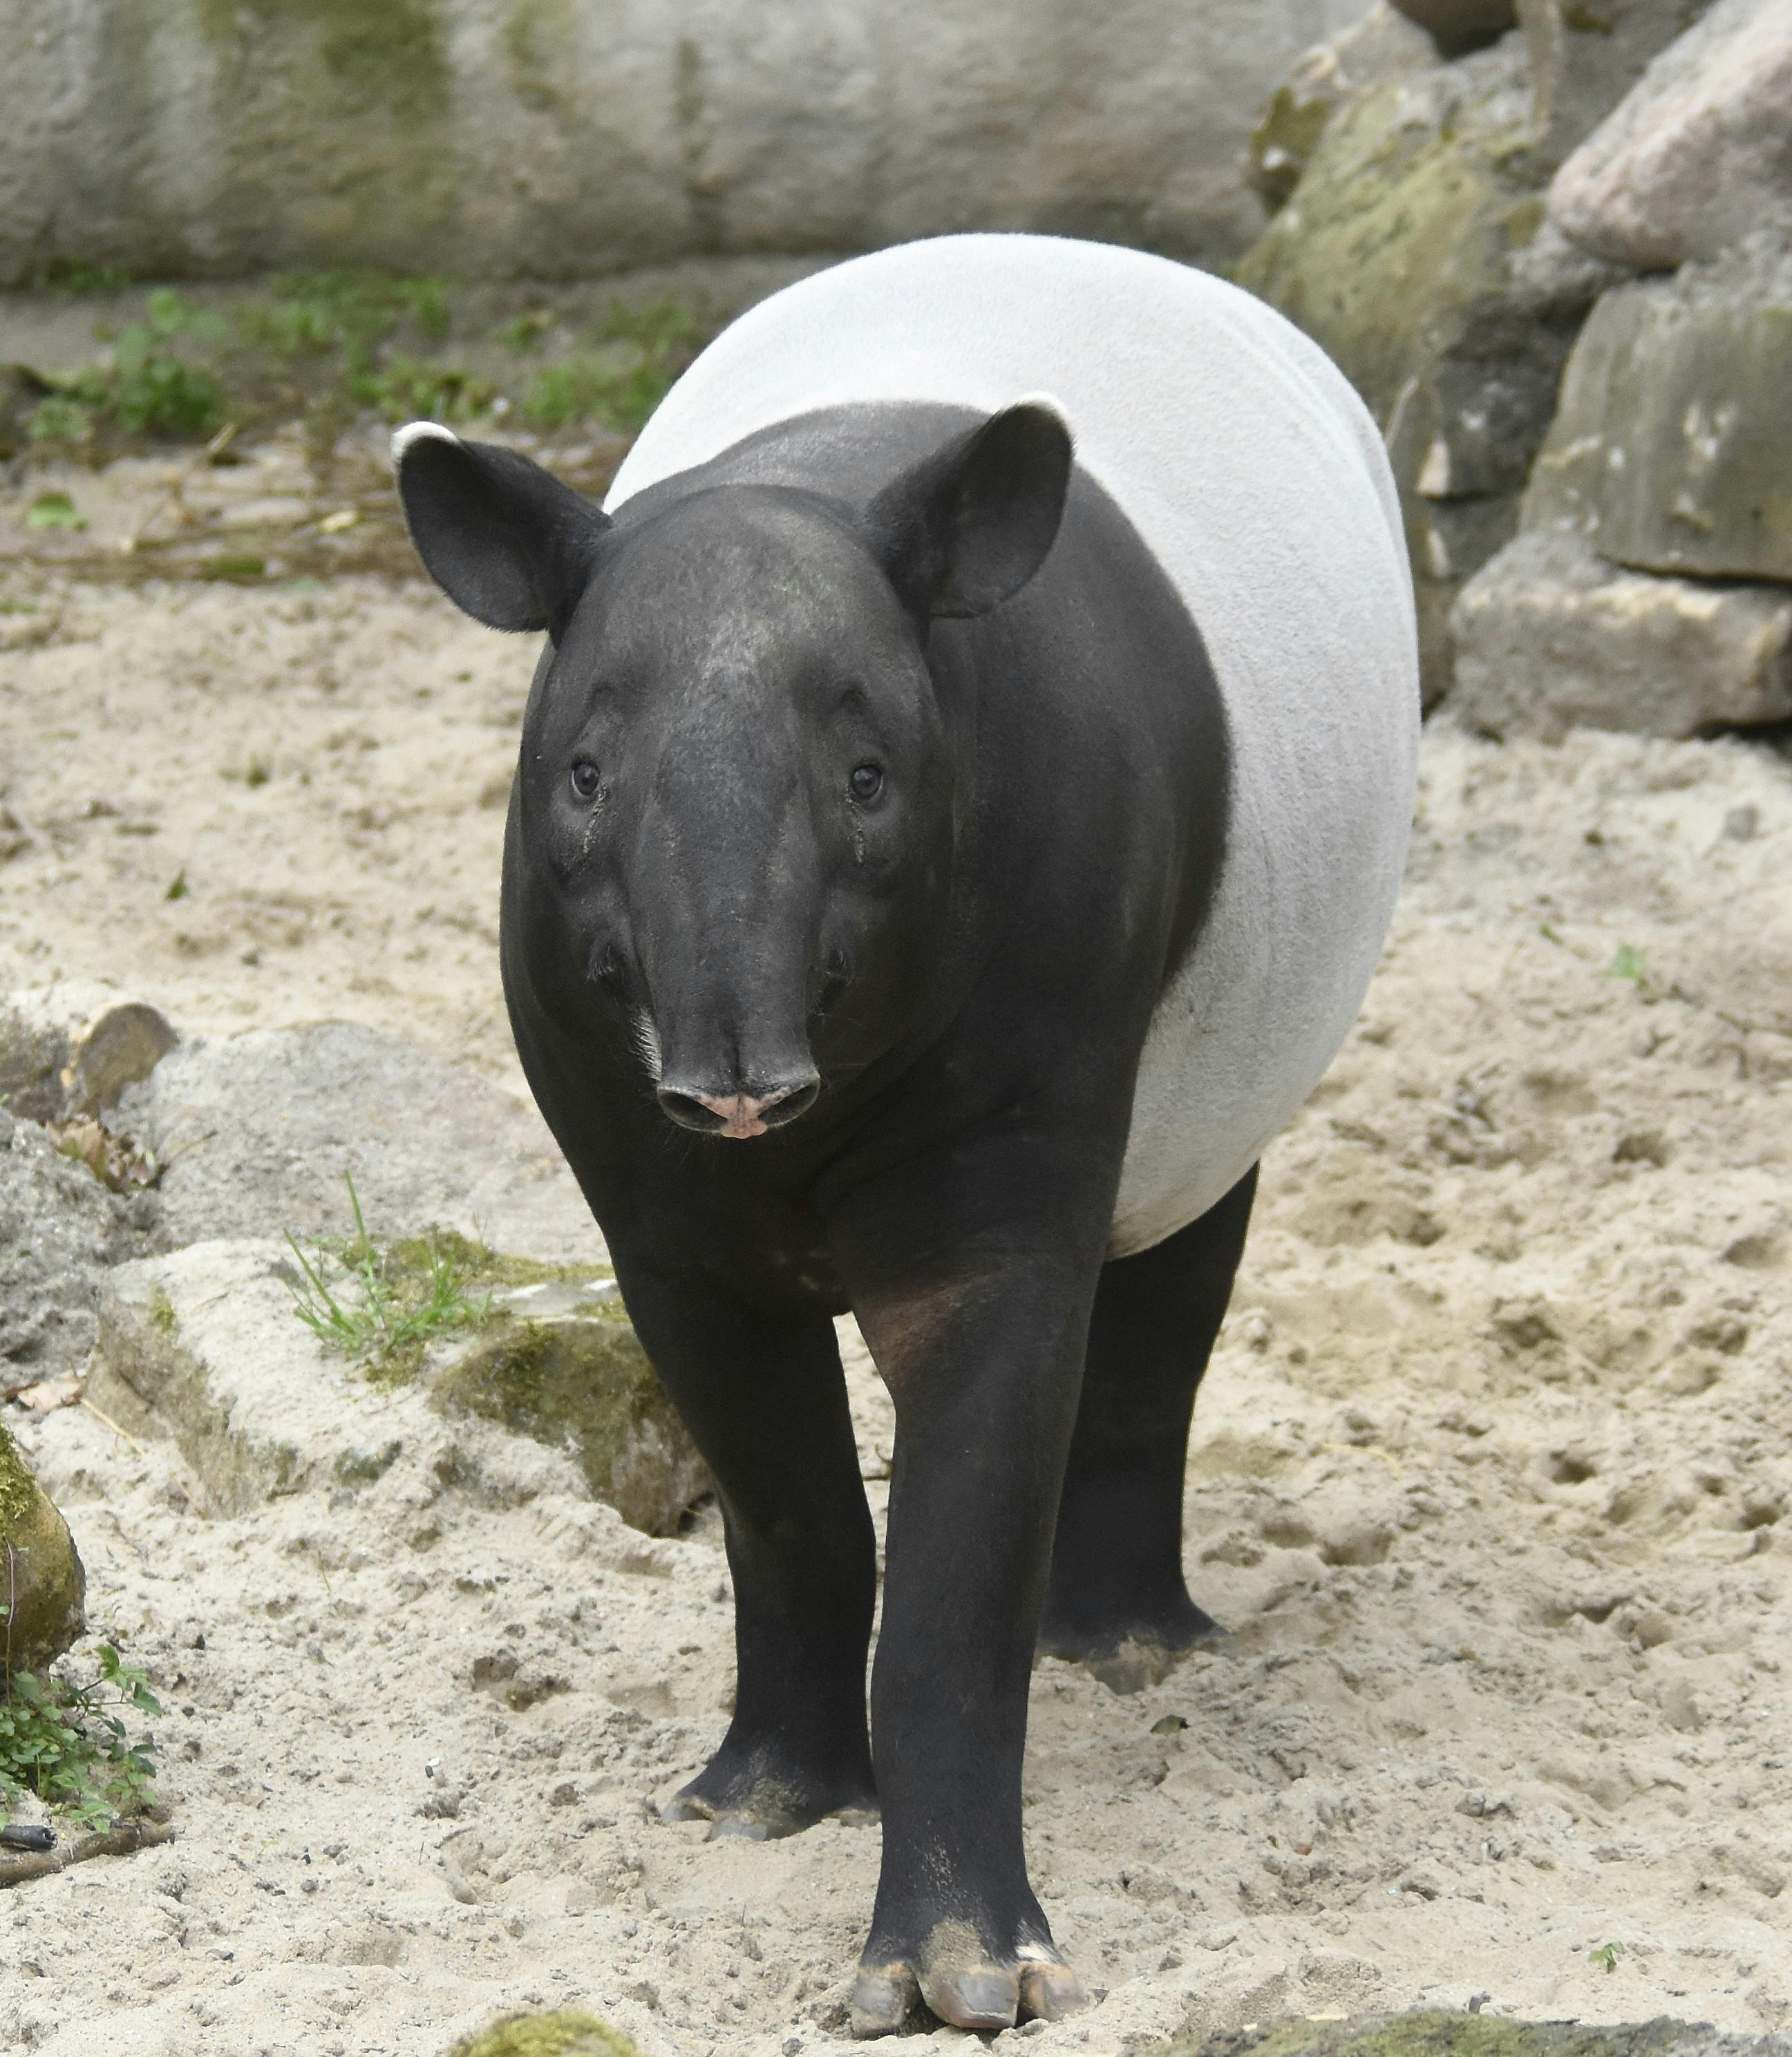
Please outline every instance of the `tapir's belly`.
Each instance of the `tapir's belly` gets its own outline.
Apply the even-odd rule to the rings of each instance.
[[[1395,493],[1374,423],[1324,354],[1270,308],[1210,275],[1135,252],[1045,236],[948,236],[878,252],[814,275],[755,307],[708,347],[662,403],[617,474],[610,505],[791,417],[855,402],[918,400],[993,410],[1030,394],[1049,394],[1072,426],[1079,461],[1124,511],[1183,596],[1211,656],[1231,730],[1234,787],[1223,875],[1197,948],[1160,997],[1142,1058],[1111,1248],[1118,1255],[1147,1248],[1203,1213],[1240,1178],[1311,1089],[1349,1029],[1378,955],[1399,884],[1413,791],[1419,708],[1412,596]]]

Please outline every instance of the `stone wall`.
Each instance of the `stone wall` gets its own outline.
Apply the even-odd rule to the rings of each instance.
[[[125,266],[140,275],[229,275],[269,268],[361,265],[486,276],[575,278],[688,254],[850,250],[969,226],[1041,228],[1110,237],[1209,262],[1235,256],[1265,219],[1241,163],[1253,111],[1297,52],[1350,21],[1362,0],[789,0],[760,7],[732,0],[15,0],[0,77],[0,283],[26,282],[57,262]]]
[[[1783,400],[1792,353],[1792,12],[1783,0],[1384,0],[1359,23],[1301,58],[1269,101],[1251,141],[1252,174],[1276,216],[1237,274],[1317,338],[1353,379],[1382,425],[1401,493],[1418,600],[1425,696],[1492,732],[1556,735],[1572,722],[1681,735],[1792,719],[1792,434]],[[1445,58],[1451,8],[1458,38],[1481,46]],[[1412,40],[1413,18],[1433,32],[1429,56]]]

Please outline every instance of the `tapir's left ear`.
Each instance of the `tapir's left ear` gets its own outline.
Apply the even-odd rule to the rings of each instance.
[[[914,465],[878,495],[869,511],[876,545],[898,592],[919,615],[964,617],[985,614],[1021,589],[1044,563],[1057,533],[1071,474],[1073,446],[1062,416],[1048,401],[1027,400],[1010,406]]]
[[[418,421],[398,430],[391,442],[399,495],[412,541],[430,575],[462,610],[490,627],[509,631],[549,630],[557,641],[585,587],[599,540],[610,525],[604,512],[525,457],[505,447],[465,442],[438,423]]]

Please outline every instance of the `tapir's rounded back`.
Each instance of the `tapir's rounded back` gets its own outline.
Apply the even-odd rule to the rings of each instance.
[[[1420,700],[1411,586],[1395,492],[1374,421],[1318,348],[1262,303],[1207,274],[1128,250],[1041,236],[949,236],[880,252],[815,275],[755,307],[709,347],[663,402],[617,474],[609,505],[716,455],[749,434],[821,408],[890,400],[945,402],[993,412],[1028,395],[1048,394],[1072,424],[1078,461],[1120,506],[1180,593],[1208,648],[1231,731],[1233,789],[1225,866],[1196,949],[1161,995],[1141,1063],[1112,1246],[1116,1255],[1148,1247],[1204,1211],[1239,1179],[1312,1088],[1349,1029],[1379,954],[1401,874],[1415,779]]]

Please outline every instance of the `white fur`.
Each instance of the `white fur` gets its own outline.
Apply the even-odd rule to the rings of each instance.
[[[1349,1029],[1378,957],[1401,877],[1414,787],[1419,707],[1412,594],[1396,495],[1374,423],[1339,372],[1315,346],[1267,306],[1207,274],[1116,247],[1027,236],[948,236],[870,255],[808,278],[751,311],[709,347],[669,394],[619,470],[609,505],[782,419],[832,405],[889,398],[958,403],[992,411],[1045,390],[1072,429],[1079,460],[1124,509],[1181,593],[1214,663],[1234,739],[1234,788],[1227,862],[1200,946],[1159,1002],[1143,1057],[1111,1247],[1116,1255],[1147,1249],[1207,1210],[1243,1175],[1312,1089]]]
[[[394,470],[400,467],[406,451],[418,441],[427,439],[438,439],[458,445],[461,440],[450,429],[433,420],[420,419],[403,425],[394,431],[391,440],[391,455]]]

